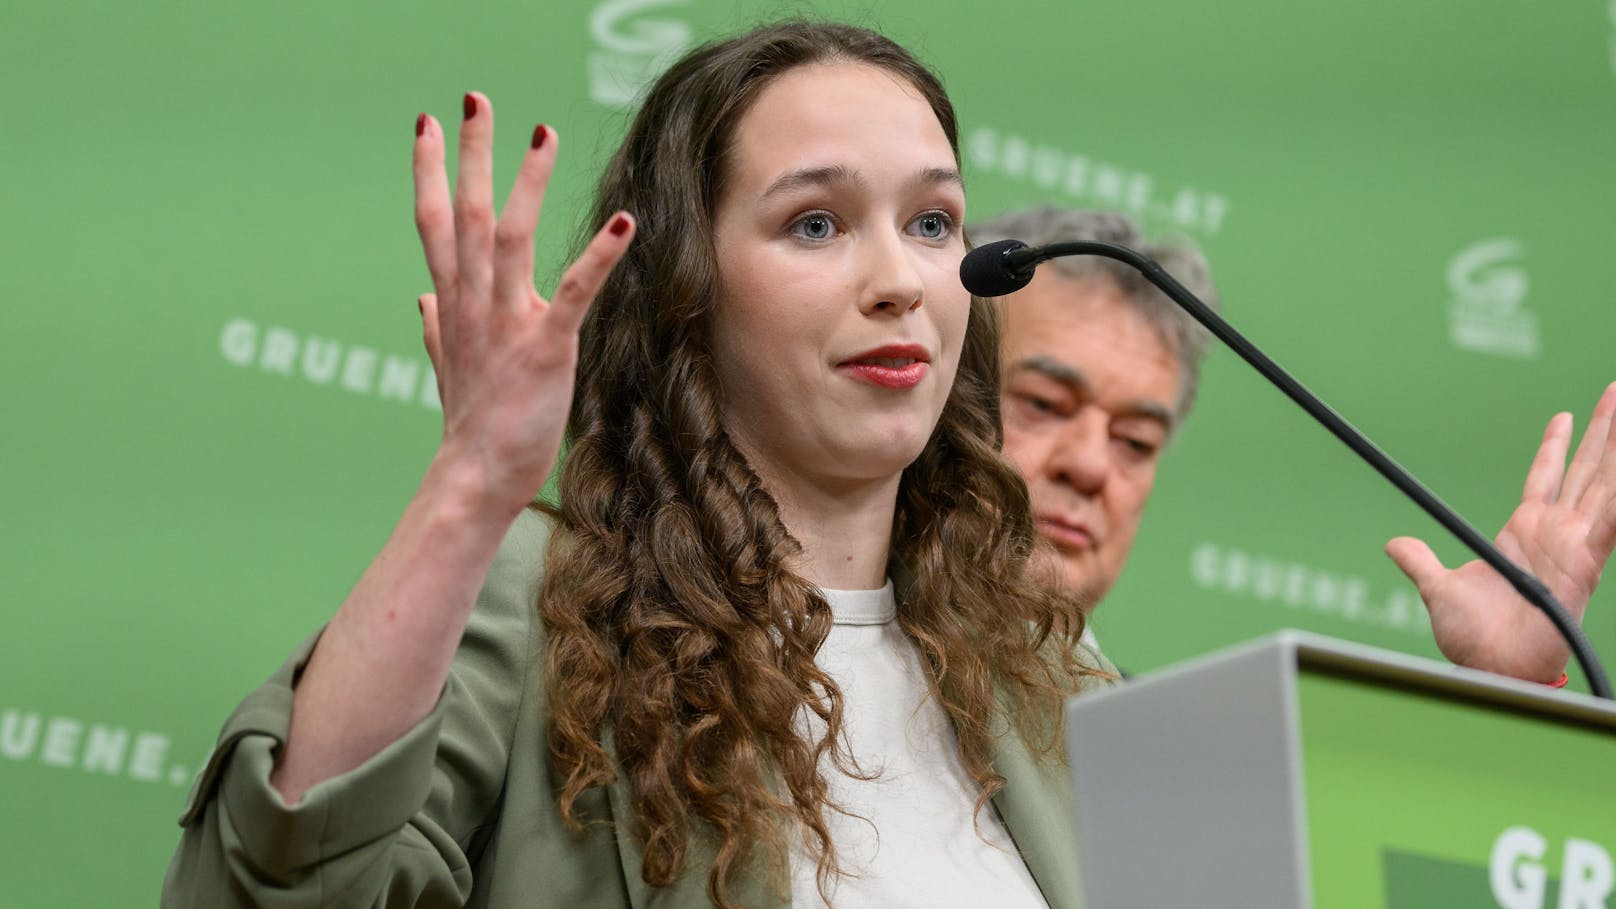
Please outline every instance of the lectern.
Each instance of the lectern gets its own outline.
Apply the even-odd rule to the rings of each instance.
[[[1286,632],[1131,681],[1113,690],[1071,699],[1066,706],[1068,756],[1074,783],[1080,870],[1088,909],[1460,909],[1471,906],[1504,909],[1615,909],[1612,854],[1616,854],[1616,707],[1589,697],[1299,632]]]

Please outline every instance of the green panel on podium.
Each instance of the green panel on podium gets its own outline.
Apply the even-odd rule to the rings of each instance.
[[[1297,680],[1315,909],[1352,909],[1379,904],[1394,909],[1439,905],[1480,906],[1508,905],[1493,895],[1489,875],[1495,846],[1514,891],[1538,889],[1533,880],[1561,876],[1568,839],[1616,847],[1616,748],[1616,737],[1556,718],[1423,692],[1415,693],[1363,679],[1304,671]],[[1581,862],[1573,849],[1572,904],[1605,906],[1610,887],[1599,885],[1598,861]],[[1541,899],[1519,900],[1528,905],[1561,906],[1556,888],[1544,886]],[[1597,903],[1578,895],[1578,888],[1601,892]]]
[[[1089,907],[1337,909],[1479,907],[1503,909],[1605,909],[1616,889],[1616,708],[1594,699],[1310,635],[1287,633],[1134,681],[1111,693],[1071,700],[1067,715],[1084,885]]]

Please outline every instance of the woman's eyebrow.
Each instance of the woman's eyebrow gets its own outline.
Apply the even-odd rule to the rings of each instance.
[[[828,165],[817,167],[803,168],[789,172],[779,177],[764,191],[761,198],[766,199],[772,196],[806,188],[819,188],[839,184],[847,184],[859,189],[866,188],[866,182],[859,173],[843,165]]]
[[[780,176],[765,190],[760,198],[766,199],[772,196],[807,188],[821,188],[841,184],[860,190],[868,189],[868,182],[860,172],[840,164],[796,169]],[[908,181],[911,186],[920,187],[951,184],[963,188],[963,179],[957,168],[947,167],[931,167],[920,170]]]
[[[951,167],[933,167],[924,169],[912,178],[911,183],[917,186],[929,186],[951,184],[963,189],[964,183],[962,176],[957,168]]]

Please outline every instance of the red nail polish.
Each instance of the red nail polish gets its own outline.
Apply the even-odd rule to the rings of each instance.
[[[419,114],[415,124],[415,134],[418,138],[424,133],[427,122],[427,115],[424,113]]]
[[[471,93],[466,93],[463,100],[463,118],[467,120],[471,119],[476,115],[478,108],[477,98]]]
[[[624,215],[618,213],[613,219],[608,229],[610,234],[614,236],[623,236],[628,230],[630,226],[630,220]]]
[[[533,132],[530,145],[531,149],[536,150],[542,147],[549,135],[549,130],[545,125],[541,124],[536,126]]]

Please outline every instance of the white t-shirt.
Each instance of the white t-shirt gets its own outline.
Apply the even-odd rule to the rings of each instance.
[[[1086,624],[1083,632],[1080,638],[1080,642],[1088,647],[1096,653],[1101,652],[1091,625]]]
[[[827,756],[822,769],[828,779],[830,799],[856,817],[827,812],[827,823],[844,873],[827,888],[836,909],[967,909],[1048,909],[1044,899],[991,802],[975,815],[976,788],[958,758],[956,736],[944,710],[929,694],[921,654],[898,626],[892,583],[877,591],[822,591],[834,612],[835,624],[817,657],[817,664],[833,678],[844,695],[844,735],[863,773],[879,772],[874,780],[857,780],[836,770]],[[817,889],[814,866],[798,843],[791,858],[792,909],[819,909],[825,905]],[[798,720],[815,736],[824,729],[816,717],[806,715]]]

